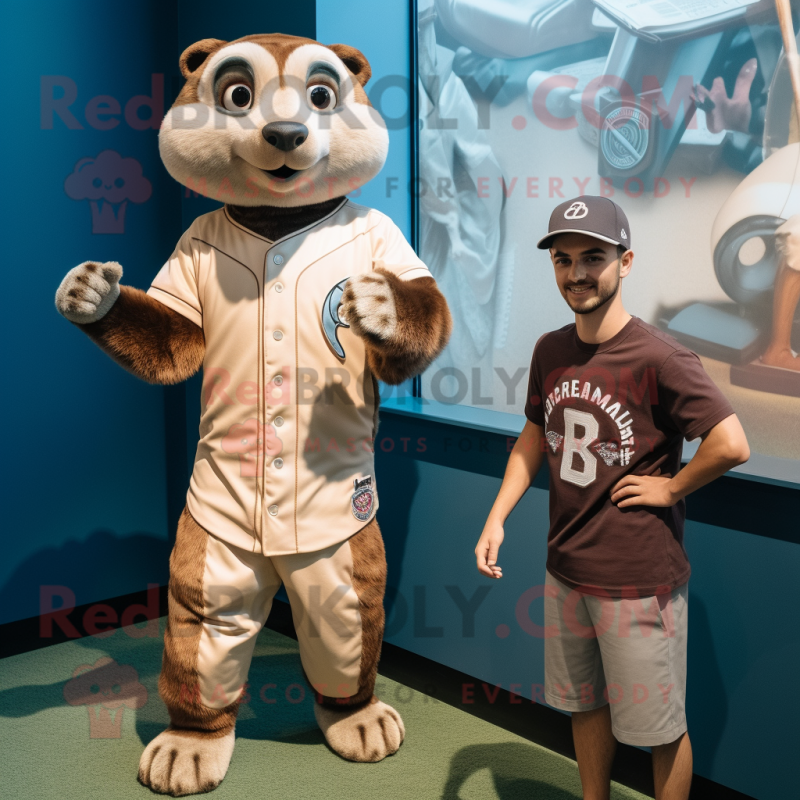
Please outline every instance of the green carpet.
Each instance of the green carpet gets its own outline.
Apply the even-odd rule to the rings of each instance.
[[[401,711],[406,727],[406,740],[398,753],[375,765],[346,762],[329,750],[313,718],[313,697],[303,687],[296,641],[266,629],[260,634],[250,676],[249,702],[240,710],[236,747],[227,777],[213,795],[215,799],[352,800],[387,798],[470,800],[568,800],[581,797],[575,763],[473,716],[380,676],[375,694]],[[144,746],[164,728],[169,718],[156,690],[162,650],[161,638],[134,638],[123,628],[104,638],[87,638],[0,660],[0,744],[2,748],[2,797],[6,800],[115,800],[155,797],[136,781],[137,763]],[[112,657],[130,676],[133,667],[147,695],[139,688],[138,705],[95,716],[100,706],[68,705],[63,691],[77,669],[94,664],[101,657]],[[644,798],[633,790],[615,784],[612,798]],[[94,739],[89,715],[94,715]]]

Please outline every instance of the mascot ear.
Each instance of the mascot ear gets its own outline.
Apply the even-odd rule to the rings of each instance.
[[[223,45],[228,44],[225,41],[216,39],[203,39],[189,46],[181,55],[179,61],[180,70],[184,78],[189,78],[192,73],[199,69],[209,56]]]
[[[366,85],[372,74],[370,65],[365,56],[357,49],[349,45],[343,44],[335,44],[327,47],[332,51],[342,60],[345,65],[362,87]]]

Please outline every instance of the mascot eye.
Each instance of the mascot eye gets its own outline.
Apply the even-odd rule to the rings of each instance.
[[[332,110],[336,104],[336,96],[334,92],[329,86],[318,84],[308,87],[307,92],[307,97],[310,104],[313,108],[320,110]]]
[[[241,111],[249,108],[252,101],[252,91],[248,85],[241,83],[236,83],[227,87],[222,95],[221,104],[224,109],[230,111]]]

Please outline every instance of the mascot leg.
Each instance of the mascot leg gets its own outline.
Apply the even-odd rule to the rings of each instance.
[[[304,674],[316,693],[315,714],[318,723],[332,749],[347,760],[370,762],[378,761],[398,750],[404,738],[404,726],[399,712],[373,695],[382,641],[385,617],[383,603],[386,580],[386,562],[383,542],[377,522],[373,520],[348,540],[315,553],[276,557],[272,559],[286,587],[292,608]]]
[[[234,746],[234,729],[239,701],[247,677],[256,638],[267,617],[280,581],[270,559],[224,543],[207,533],[184,508],[170,560],[169,607],[159,691],[169,711],[171,725],[147,746],[139,763],[139,781],[154,791],[177,796],[207,792],[218,786],[226,774]]]

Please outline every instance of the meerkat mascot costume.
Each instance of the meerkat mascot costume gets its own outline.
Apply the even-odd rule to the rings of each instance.
[[[378,504],[372,445],[377,423],[377,378],[394,385],[424,370],[445,346],[452,326],[447,305],[428,270],[389,218],[344,196],[379,173],[388,152],[388,131],[363,90],[372,72],[362,53],[347,45],[324,46],[310,39],[271,33],[228,42],[207,38],[186,49],[179,61],[186,82],[160,128],[160,154],[170,174],[181,183],[227,204],[195,220],[146,292],[120,283],[120,264],[86,262],[68,272],[56,294],[57,309],[122,366],[150,383],[174,384],[203,369],[200,436],[192,477],[170,561],[169,611],[159,689],[172,723],[145,748],[138,779],[154,791],[177,796],[209,791],[223,780],[233,751],[235,719],[257,637],[282,582],[290,599],[304,675],[315,691],[315,717],[333,751],[352,761],[377,761],[397,751],[405,735],[399,713],[373,695],[384,624],[385,552],[375,515]]]

